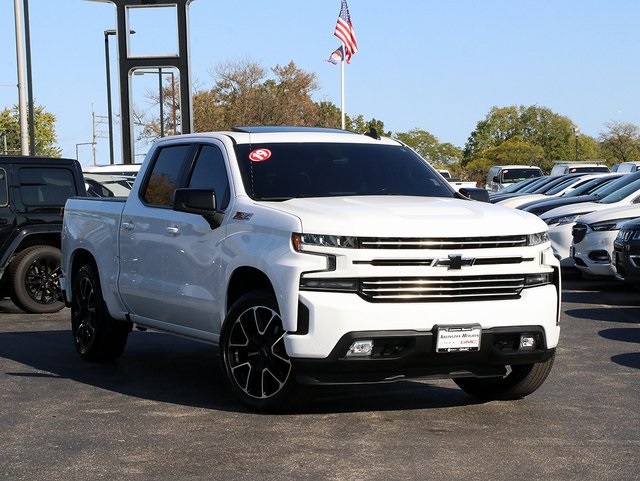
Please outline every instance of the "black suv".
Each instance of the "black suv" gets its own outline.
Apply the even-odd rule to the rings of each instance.
[[[0,156],[0,298],[9,296],[17,307],[29,313],[44,313],[55,312],[63,308],[58,277],[60,269],[60,237],[62,225],[61,210],[69,196],[86,196],[81,168],[77,160],[56,158]]]
[[[640,286],[640,218],[628,221],[622,224],[619,232],[614,242],[614,250],[613,261],[616,271],[616,278],[632,285]]]

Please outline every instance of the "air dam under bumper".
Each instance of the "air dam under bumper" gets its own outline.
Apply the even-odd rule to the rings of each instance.
[[[475,352],[455,352],[437,353],[435,349],[435,328],[432,332],[398,331],[352,332],[343,336],[329,356],[323,359],[310,359],[296,358],[292,359],[298,381],[303,384],[335,384],[394,381],[415,378],[492,377],[506,375],[505,365],[529,364],[546,361],[554,354],[555,348],[547,348],[544,330],[541,326],[511,326],[511,327],[487,329],[482,331],[480,350]],[[346,357],[346,353],[354,340],[374,340],[374,353],[367,357]],[[536,340],[536,349],[519,349],[520,334],[532,335]]]

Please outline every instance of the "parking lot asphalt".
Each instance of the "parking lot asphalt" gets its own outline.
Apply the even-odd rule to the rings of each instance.
[[[256,414],[241,407],[225,387],[213,347],[155,332],[133,332],[123,356],[116,362],[104,365],[82,362],[72,346],[67,309],[52,315],[21,314],[8,300],[0,301],[0,480],[267,480],[271,479],[344,480],[419,479],[424,480],[640,480],[640,291],[611,281],[587,281],[570,274],[564,278],[561,341],[553,371],[544,386],[524,400],[505,402],[476,402],[448,380],[315,388],[308,401],[293,413],[277,415]]]

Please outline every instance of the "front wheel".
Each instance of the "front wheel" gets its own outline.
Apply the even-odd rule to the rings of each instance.
[[[112,360],[121,355],[125,347],[128,335],[133,323],[114,320],[109,314],[103,299],[98,274],[92,265],[88,264],[81,267],[74,275],[72,296],[71,317],[73,339],[77,352],[85,359],[91,361],[103,361]]]
[[[510,371],[506,376],[498,378],[457,378],[453,379],[456,384],[468,394],[482,400],[513,400],[522,398],[534,392],[544,383],[550,372],[554,362],[555,352],[550,359],[545,362],[521,365],[514,365],[510,367]]]
[[[64,307],[59,282],[61,259],[60,249],[46,245],[39,245],[27,248],[20,252],[12,261],[9,267],[9,274],[11,281],[11,299],[17,307],[28,313],[53,313],[59,311]]]
[[[227,316],[221,338],[220,349],[222,369],[231,388],[243,404],[257,411],[278,411],[288,408],[293,400],[296,387],[291,361],[286,351],[284,340],[285,333],[275,300],[268,293],[254,292],[243,296],[233,305]]]

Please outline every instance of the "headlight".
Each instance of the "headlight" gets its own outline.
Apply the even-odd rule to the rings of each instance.
[[[616,219],[590,224],[589,226],[592,230],[597,232],[600,231],[609,231],[616,230],[620,229],[622,223],[629,220],[629,218],[625,218],[623,219]]]
[[[542,244],[549,241],[548,231],[543,231],[543,232],[532,234],[526,235],[526,246],[534,246]]]
[[[547,219],[546,222],[548,225],[552,225],[556,224],[558,225],[562,225],[570,223],[575,222],[578,217],[579,217],[584,214],[571,214],[573,215],[568,215],[555,217]]]
[[[324,235],[320,234],[306,234],[294,233],[292,236],[292,243],[295,250],[299,252],[303,250],[305,246],[341,248],[357,248],[357,238],[349,236]]]

